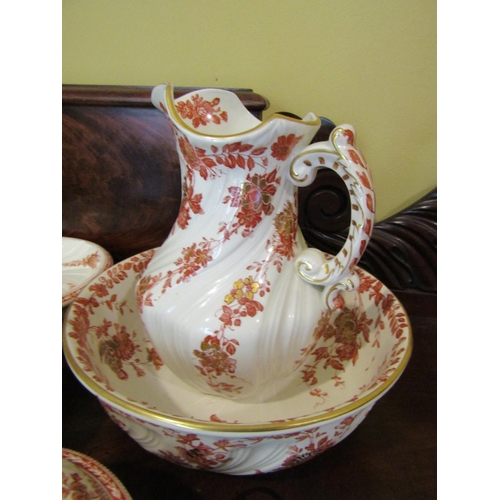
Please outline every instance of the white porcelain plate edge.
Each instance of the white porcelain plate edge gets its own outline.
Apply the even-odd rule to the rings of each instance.
[[[69,305],[78,295],[85,286],[91,282],[94,278],[113,265],[113,260],[109,252],[97,244],[89,241],[76,238],[66,237],[62,237],[62,307]]]

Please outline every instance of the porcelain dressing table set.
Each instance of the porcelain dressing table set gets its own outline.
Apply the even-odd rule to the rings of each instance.
[[[97,397],[112,420],[148,451],[182,466],[236,475],[271,472],[302,463],[340,442],[362,422],[376,402],[392,387],[408,364],[412,346],[410,322],[399,300],[379,281],[357,265],[369,241],[374,224],[375,202],[372,179],[364,157],[356,145],[356,132],[350,124],[336,127],[327,141],[310,144],[321,123],[313,112],[301,120],[277,114],[262,122],[248,112],[235,94],[221,89],[202,89],[174,99],[172,85],[159,85],[152,91],[152,101],[173,129],[182,176],[182,200],[177,220],[164,244],[114,264],[103,248],[76,249],[83,243],[63,238],[63,273],[80,270],[80,286],[63,281],[63,306],[70,302],[64,321],[63,344],[66,360],[79,381]],[[333,169],[343,180],[350,195],[351,223],[345,245],[335,256],[307,247],[297,221],[298,187],[312,184],[319,168]]]

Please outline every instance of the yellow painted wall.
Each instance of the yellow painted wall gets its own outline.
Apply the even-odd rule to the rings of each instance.
[[[337,123],[353,124],[359,133],[357,143],[367,159],[373,173],[377,199],[377,219],[381,220],[415,201],[436,186],[436,0],[88,0],[63,0],[62,20],[63,32],[62,81],[67,84],[152,85],[169,81],[178,86],[236,87],[251,88],[268,99],[272,107],[264,114],[285,110],[304,116],[310,110]]]

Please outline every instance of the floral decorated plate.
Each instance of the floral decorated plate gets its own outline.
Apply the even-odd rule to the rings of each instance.
[[[62,237],[62,307],[66,306],[72,302],[83,288],[93,279],[114,263],[109,253],[100,246],[94,243],[81,239],[66,237]]]
[[[332,414],[359,407],[384,393],[401,374],[409,360],[412,342],[409,321],[401,304],[382,283],[358,267],[361,283],[358,292],[345,293],[345,307],[339,312],[326,314],[318,327],[307,359],[287,380],[277,381],[256,397],[240,402],[201,393],[178,378],[162,363],[148,337],[138,313],[135,298],[135,285],[155,251],[149,250],[117,264],[90,283],[71,306],[67,315],[64,330],[64,349],[70,366],[87,388],[106,401],[132,411],[142,417],[166,419],[182,425],[194,424],[208,429],[217,428],[217,423],[230,423],[252,431],[267,430],[284,421],[300,424],[305,422],[328,420]]]
[[[62,498],[70,500],[95,499],[96,500],[131,500],[130,496],[119,480],[106,468],[98,462],[87,456],[71,450],[62,448]]]

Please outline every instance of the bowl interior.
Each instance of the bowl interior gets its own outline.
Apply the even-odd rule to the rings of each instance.
[[[358,292],[344,294],[345,306],[342,311],[325,315],[317,333],[317,342],[312,346],[305,362],[286,381],[278,381],[253,400],[236,401],[199,393],[174,375],[159,359],[145,331],[135,305],[135,284],[155,251],[150,250],[119,263],[104,272],[85,288],[67,312],[63,335],[64,350],[70,366],[83,384],[103,401],[149,421],[162,420],[185,426],[217,431],[221,429],[263,431],[289,426],[309,425],[340,416],[373,401],[391,387],[405,368],[411,353],[411,330],[406,312],[393,294],[376,279],[358,268],[361,284]]]

